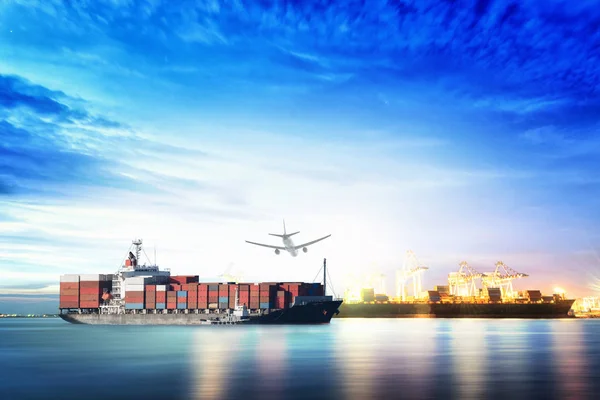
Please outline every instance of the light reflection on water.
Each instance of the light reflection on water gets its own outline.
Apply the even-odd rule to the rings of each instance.
[[[69,325],[59,320],[0,320],[0,400],[61,398],[66,399],[96,398],[125,399],[380,399],[597,399],[600,388],[600,320],[532,320],[336,319],[329,325],[312,326],[134,327],[102,327]]]

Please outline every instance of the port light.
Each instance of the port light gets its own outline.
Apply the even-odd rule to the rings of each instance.
[[[555,294],[559,294],[564,295],[566,291],[562,288],[560,287],[556,287],[553,289],[553,293]]]

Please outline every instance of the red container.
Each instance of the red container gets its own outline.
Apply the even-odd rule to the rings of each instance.
[[[60,285],[60,289],[61,291],[65,289],[79,289],[79,283],[71,282],[61,282]]]
[[[100,295],[98,294],[81,294],[80,297],[80,302],[87,301],[99,301],[100,299]]]
[[[200,292],[208,292],[208,284],[202,283],[200,285],[199,283],[198,290]]]
[[[175,284],[180,284],[198,283],[199,279],[199,276],[186,276],[183,275],[179,276],[171,276],[170,279],[170,283]]]
[[[219,297],[223,297],[228,296],[228,285],[219,285],[219,287],[218,291]]]
[[[60,295],[63,296],[63,295],[70,296],[78,296],[79,294],[79,290],[77,289],[64,289],[60,291]]]
[[[80,284],[80,288],[100,288],[101,286],[101,282],[99,281],[81,281]]]
[[[88,288],[84,287],[80,289],[80,294],[100,294],[101,292],[101,288]]]
[[[79,302],[79,295],[60,295],[60,302],[70,302],[68,303],[75,302]]]
[[[168,309],[176,309],[177,303],[175,302],[167,302],[166,307]]]
[[[147,285],[144,287],[146,292],[155,292],[156,290],[156,285]]]
[[[181,291],[182,289],[181,290],[181,285],[177,284],[173,284],[169,285],[171,286],[171,291]]]
[[[207,309],[208,307],[208,303],[205,301],[199,301],[198,304],[198,309]]]
[[[79,308],[79,304],[77,301],[76,303],[70,302],[62,302],[59,304],[59,308]]]
[[[156,302],[159,303],[166,303],[166,292],[156,292]]]
[[[100,302],[98,301],[85,301],[87,302],[81,301],[79,306],[81,307],[79,308],[97,308],[100,306]]]

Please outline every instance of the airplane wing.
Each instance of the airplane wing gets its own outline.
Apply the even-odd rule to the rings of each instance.
[[[260,246],[277,249],[282,250],[286,250],[286,248],[281,246],[276,246],[264,244],[256,243],[257,242],[245,241],[248,243]]]
[[[331,236],[332,235],[328,235],[326,236],[313,241],[306,243],[305,243],[301,245],[295,246],[296,251],[297,250],[315,243],[325,239]]]

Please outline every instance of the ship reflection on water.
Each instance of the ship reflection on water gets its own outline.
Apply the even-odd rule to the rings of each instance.
[[[58,320],[3,321],[0,327],[0,359],[6,367],[0,377],[0,399],[71,399],[94,398],[127,399],[350,399],[597,399],[600,385],[600,320],[368,319],[337,319],[328,325],[306,326],[251,326],[179,327],[71,325]]]

